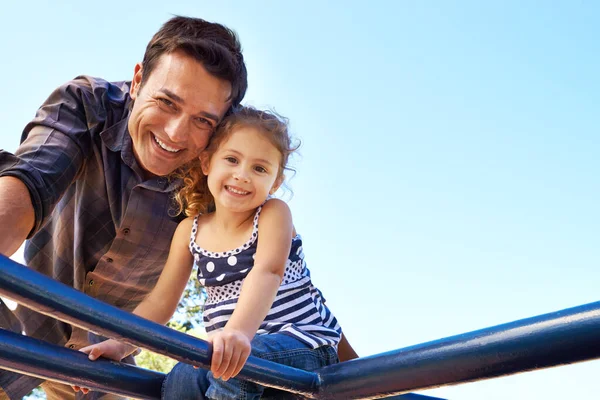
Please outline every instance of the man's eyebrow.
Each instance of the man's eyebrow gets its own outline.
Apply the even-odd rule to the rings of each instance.
[[[164,88],[159,89],[159,91],[170,97],[176,101],[180,103],[185,104],[185,101],[179,96],[168,89]]]
[[[181,104],[185,104],[185,103],[184,99],[179,96],[168,89],[164,88],[159,89],[159,91],[163,93],[177,102]],[[197,114],[199,115],[206,118],[211,119],[216,123],[219,121],[219,117],[216,115],[208,112],[202,111]]]

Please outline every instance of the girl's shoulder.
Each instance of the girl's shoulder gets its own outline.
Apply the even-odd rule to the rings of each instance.
[[[185,247],[187,247],[187,243],[189,242],[193,224],[194,218],[192,217],[188,217],[179,222],[179,223],[174,234],[172,241],[172,246],[175,245]]]
[[[199,214],[192,216],[187,217],[180,222],[179,225],[183,227],[188,227],[190,228],[196,224],[206,223],[211,217],[214,213],[207,213],[205,214]]]
[[[291,211],[287,203],[279,199],[271,198],[264,203],[260,211],[260,215],[258,227],[265,226],[265,221],[269,227],[277,226],[281,226],[280,224],[288,225],[293,227]]]
[[[191,216],[193,217],[187,217],[180,222],[177,229],[182,229],[191,228],[194,223],[195,217]]]
[[[271,209],[271,214],[278,215],[282,218],[289,219],[289,221],[292,225],[292,238],[297,237],[297,232],[293,224],[293,220],[292,216],[291,211],[288,204],[282,200],[276,198],[272,198],[267,200],[267,201],[263,206],[263,208],[268,205],[269,209]]]
[[[292,212],[291,211],[287,203],[282,200],[275,198],[269,198],[262,206],[261,214],[265,212],[270,213],[284,213],[288,214]]]
[[[188,236],[192,231],[205,221],[206,217],[206,214],[199,214],[199,215],[187,217],[180,222],[176,231],[187,232]]]
[[[261,210],[257,213],[257,217],[261,221],[269,220],[276,221],[290,221],[291,223],[292,218],[291,211],[288,205],[285,201],[275,198],[270,198],[261,206]]]
[[[176,229],[175,236],[173,236],[179,239],[184,238],[189,238],[191,232],[193,228],[194,222],[194,217],[186,217],[186,218],[179,222],[179,223]]]

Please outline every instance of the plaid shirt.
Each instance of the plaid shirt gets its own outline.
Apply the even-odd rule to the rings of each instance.
[[[55,90],[38,111],[33,121],[26,126],[20,146],[14,155],[0,150],[0,176],[14,176],[20,178],[29,189],[35,212],[35,225],[26,244],[25,259],[28,266],[103,301],[131,311],[154,286],[166,261],[172,236],[181,218],[172,217],[170,195],[179,183],[160,176],[146,180],[133,155],[131,138],[127,126],[131,101],[128,82],[110,83],[99,79],[81,76]],[[79,349],[88,343],[87,332],[19,306],[15,312],[27,335],[53,343]]]

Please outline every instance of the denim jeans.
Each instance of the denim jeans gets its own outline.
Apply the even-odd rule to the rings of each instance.
[[[203,369],[196,369],[187,364],[178,363],[165,379],[162,390],[162,399],[171,400],[193,400],[200,399],[223,400],[248,400],[259,399],[264,395],[263,399],[295,399],[299,397],[290,393],[265,387],[251,382],[235,378],[224,381],[215,378],[210,371]],[[313,370],[338,362],[336,349],[330,346],[324,346],[314,350],[292,336],[284,334],[256,335],[252,342],[251,355],[260,358],[304,370]]]

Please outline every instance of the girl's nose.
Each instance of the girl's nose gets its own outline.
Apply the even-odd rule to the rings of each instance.
[[[233,174],[234,179],[246,182],[249,182],[249,177],[245,170],[241,168],[238,168]]]

